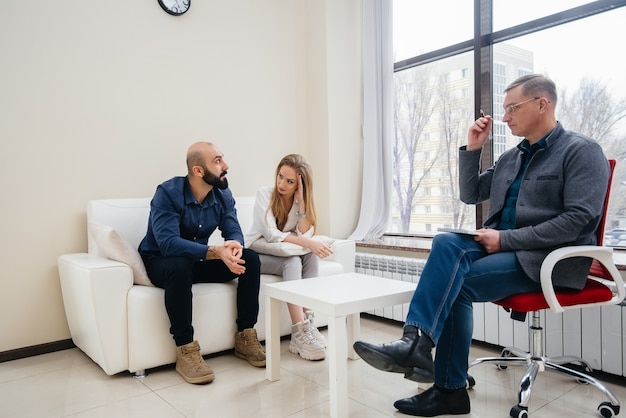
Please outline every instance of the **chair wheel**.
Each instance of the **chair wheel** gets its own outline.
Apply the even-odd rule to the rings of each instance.
[[[471,375],[467,375],[467,388],[470,389],[474,387],[476,383],[475,379]]]
[[[513,418],[528,418],[528,409],[527,407],[523,407],[519,405],[515,405],[517,406],[512,407],[510,412],[510,416]]]
[[[609,402],[603,402],[598,406],[598,410],[603,417],[608,418],[614,417],[614,416],[619,414],[620,409],[620,405],[613,405]]]
[[[496,364],[497,369],[500,370],[506,370],[508,366],[503,364]]]

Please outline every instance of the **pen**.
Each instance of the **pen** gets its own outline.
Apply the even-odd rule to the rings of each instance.
[[[480,109],[480,115],[481,117],[485,117],[486,116],[483,110],[484,109]]]

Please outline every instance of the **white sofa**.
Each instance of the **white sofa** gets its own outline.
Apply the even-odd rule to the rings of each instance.
[[[164,306],[164,292],[159,288],[134,284],[133,271],[129,265],[106,258],[91,233],[88,233],[88,253],[65,254],[59,257],[58,265],[65,310],[72,341],[109,375],[128,370],[132,373],[143,374],[147,369],[176,362],[175,345],[169,331],[170,324]],[[203,355],[220,352],[234,347],[236,309],[235,304],[236,281],[223,284],[197,284],[193,286],[194,301],[193,322],[195,337],[200,343]],[[87,221],[111,226],[134,251],[146,232],[150,198],[95,200],[88,202]],[[334,254],[321,262],[320,275],[326,275],[354,271],[355,242],[347,240],[335,240],[332,246]],[[251,227],[254,197],[237,197],[236,202],[240,223],[244,233]],[[255,327],[261,342],[265,339],[263,283],[281,281],[279,276],[262,275],[259,318]],[[291,331],[287,308],[283,306],[281,314],[281,335],[288,335]],[[217,244],[222,240],[218,230],[211,238],[211,244]],[[318,315],[315,322],[321,326],[328,324],[325,317]]]

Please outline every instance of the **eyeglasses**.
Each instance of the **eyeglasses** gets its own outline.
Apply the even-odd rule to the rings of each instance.
[[[513,114],[517,109],[519,107],[524,104],[534,100],[540,99],[542,97],[535,97],[516,104],[509,105],[504,108],[506,114]]]

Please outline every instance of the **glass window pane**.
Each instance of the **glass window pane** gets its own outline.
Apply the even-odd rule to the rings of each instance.
[[[533,72],[544,73],[554,79],[559,90],[557,116],[565,128],[591,136],[602,145],[607,156],[618,161],[613,184],[605,245],[626,247],[626,155],[622,145],[626,136],[626,83],[621,79],[626,71],[626,60],[613,39],[624,39],[626,32],[626,6],[493,46],[492,80],[494,125],[492,132],[493,157],[516,145],[521,139],[512,136],[508,127],[502,122],[504,90],[508,84],[519,76]],[[471,53],[437,61],[394,74],[395,94],[394,192],[391,233],[413,234],[434,233],[439,226],[466,227],[475,227],[474,207],[464,206],[458,201],[456,155],[457,146],[465,143],[467,129],[473,118],[473,59]],[[414,0],[394,0],[394,53],[396,62],[449,46],[473,38],[473,2],[434,2],[426,7]],[[585,4],[590,1],[570,0],[510,2],[505,0],[494,0],[494,30],[500,30]]]
[[[393,0],[393,36],[394,62],[401,61],[421,54],[464,41],[473,39],[473,2],[469,1],[447,0],[440,0],[427,3],[415,0]]]
[[[394,195],[392,209],[392,225],[389,232],[408,234],[434,233],[440,227],[474,228],[475,222],[475,208],[460,202],[458,190],[457,159],[458,148],[466,143],[467,131],[473,119],[473,77],[472,54],[468,53],[394,73],[394,114],[395,132],[394,155]]]
[[[493,30],[496,31],[549,15],[585,4],[590,3],[590,0],[527,0],[521,1],[499,0],[494,0],[493,5]]]
[[[502,105],[500,98],[502,87],[521,75],[530,71],[544,73],[556,82],[559,96],[556,113],[559,120],[565,128],[585,134],[597,140],[603,147],[607,156],[618,160],[607,222],[607,245],[626,246],[626,232],[622,234],[609,232],[618,229],[626,229],[626,168],[624,162],[625,153],[623,144],[626,137],[626,83],[622,80],[626,70],[626,59],[615,48],[615,44],[607,39],[624,39],[626,35],[626,7],[609,12],[601,14],[502,43],[494,46],[494,115],[497,121],[502,119]],[[512,137],[507,127],[504,141],[507,148],[518,142],[519,138]],[[504,79],[499,79],[498,74],[505,74]],[[494,131],[494,154],[496,144]]]

